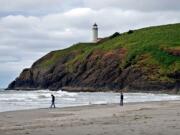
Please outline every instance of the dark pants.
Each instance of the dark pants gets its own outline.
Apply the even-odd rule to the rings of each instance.
[[[123,99],[121,99],[120,102],[120,106],[123,106]]]
[[[52,102],[51,106],[50,107],[50,108],[54,107],[55,109],[55,102]]]

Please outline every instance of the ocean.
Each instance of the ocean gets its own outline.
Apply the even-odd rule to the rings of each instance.
[[[2,89],[0,91],[0,112],[12,111],[19,110],[31,109],[40,108],[47,108],[50,106],[51,102],[51,93],[55,94],[56,100],[56,106],[59,107],[64,107],[77,106],[95,104],[104,104],[119,103],[120,99],[120,95],[119,93],[109,92],[96,92],[92,93],[88,92],[81,92],[77,93],[71,92],[59,91],[53,92],[48,90],[28,91],[18,91],[10,90],[6,91]],[[180,96],[178,95],[159,94],[141,93],[124,93],[124,103],[137,102],[157,101],[176,100],[180,100]]]

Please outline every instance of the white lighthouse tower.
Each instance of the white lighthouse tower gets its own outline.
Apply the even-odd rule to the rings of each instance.
[[[93,36],[93,42],[97,42],[98,40],[98,25],[95,23],[93,26],[92,30]]]

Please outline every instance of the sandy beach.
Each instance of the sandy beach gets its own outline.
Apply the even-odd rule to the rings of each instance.
[[[75,107],[61,108],[52,109],[46,108],[40,109],[28,110],[9,112],[4,112],[0,113],[0,135],[121,135],[119,134],[128,135],[180,135],[180,101],[163,101],[159,102],[136,103],[126,104],[122,107],[116,104],[104,105],[95,105]]]

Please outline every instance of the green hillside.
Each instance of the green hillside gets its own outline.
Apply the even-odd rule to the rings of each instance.
[[[77,62],[85,60],[87,56],[95,51],[100,52],[106,53],[122,48],[126,51],[125,56],[122,63],[120,64],[119,68],[123,69],[130,65],[135,67],[140,68],[147,74],[149,80],[162,80],[162,81],[166,80],[173,81],[168,78],[167,74],[175,72],[180,70],[180,58],[179,54],[180,50],[180,24],[173,24],[171,25],[166,25],[162,26],[150,27],[123,33],[118,36],[114,38],[108,38],[102,42],[98,43],[82,43],[76,44],[69,48],[62,50],[51,52],[51,57],[47,59],[42,59],[35,67],[47,68],[52,65],[56,63],[59,58],[74,52],[77,54],[74,58],[66,63],[68,69],[71,71],[73,70],[73,65]],[[173,52],[178,53],[174,55]]]

